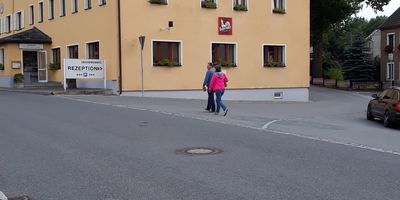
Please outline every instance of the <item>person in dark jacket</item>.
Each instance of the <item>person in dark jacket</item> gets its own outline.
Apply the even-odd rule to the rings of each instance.
[[[208,99],[207,106],[205,110],[209,111],[210,112],[215,112],[215,104],[214,95],[214,91],[210,91],[207,89],[209,89],[212,77],[215,72],[215,69],[212,63],[208,63],[207,67],[207,71],[203,82],[203,91],[207,91],[208,95]]]

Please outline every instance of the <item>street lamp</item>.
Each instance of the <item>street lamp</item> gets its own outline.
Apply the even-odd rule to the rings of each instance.
[[[145,36],[141,35],[139,38],[140,43],[141,47],[141,94],[143,98],[144,96],[144,73],[143,58],[143,52],[145,41]]]

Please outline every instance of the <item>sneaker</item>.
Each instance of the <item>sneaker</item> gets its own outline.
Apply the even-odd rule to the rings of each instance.
[[[226,109],[224,115],[225,117],[227,115],[228,111],[228,109]]]

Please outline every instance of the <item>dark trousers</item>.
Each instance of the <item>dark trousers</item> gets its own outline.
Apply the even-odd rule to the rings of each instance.
[[[215,104],[214,97],[214,93],[213,91],[211,92],[208,91],[208,97],[207,108],[205,109],[210,110],[210,108],[212,112],[215,112]]]

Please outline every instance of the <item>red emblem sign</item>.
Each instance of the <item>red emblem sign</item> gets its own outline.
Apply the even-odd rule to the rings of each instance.
[[[218,29],[219,35],[232,35],[233,31],[233,25],[232,18],[223,17],[219,17],[218,20]]]

